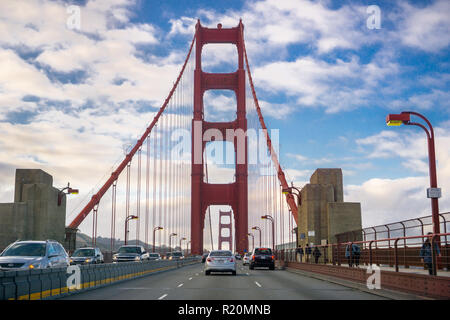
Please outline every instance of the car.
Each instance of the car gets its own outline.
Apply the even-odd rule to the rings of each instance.
[[[157,260],[161,260],[161,257],[159,253],[149,253],[149,260],[153,260],[153,261]]]
[[[207,253],[203,254],[201,262],[204,263],[205,263],[206,260],[209,254],[210,253]]]
[[[242,258],[240,254],[236,253],[235,256],[236,259],[238,260],[242,260]]]
[[[0,270],[12,270],[16,269],[20,270],[41,269],[59,267],[68,267],[70,264],[68,254],[60,243],[54,240],[37,241],[31,240],[22,241],[18,240],[7,247],[0,255]]]
[[[70,263],[71,265],[82,264],[95,264],[104,263],[104,259],[103,254],[102,254],[100,249],[96,247],[84,247],[76,250],[74,252],[70,258]]]
[[[184,259],[184,256],[182,252],[180,251],[175,251],[173,252],[172,252],[168,258],[170,260],[180,260]]]
[[[117,253],[113,255],[113,263],[122,262],[140,262],[145,260],[149,261],[149,254],[145,249],[143,246],[135,245],[123,245],[118,249]]]
[[[269,248],[255,248],[252,253],[249,263],[249,269],[253,270],[256,267],[267,267],[271,270],[275,270],[275,257],[272,252],[273,251]]]
[[[250,253],[246,253],[243,258],[243,265],[249,265],[249,262],[251,254]]]
[[[231,251],[227,250],[212,250],[209,254],[206,260],[205,265],[205,275],[210,275],[211,272],[230,272],[234,275],[236,275],[236,260]]]

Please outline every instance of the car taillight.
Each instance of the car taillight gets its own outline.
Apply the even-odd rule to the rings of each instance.
[[[234,259],[232,258],[231,257],[230,262],[234,262]]]
[[[255,256],[253,254],[252,256],[252,260],[255,260]]]
[[[275,256],[273,254],[272,256],[272,260],[275,260]]]
[[[210,262],[212,261],[211,258],[207,258],[207,261]]]

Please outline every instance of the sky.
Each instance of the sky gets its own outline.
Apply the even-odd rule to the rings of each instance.
[[[341,1],[275,0],[243,1],[232,0],[198,1],[91,0],[83,1],[5,0],[0,2],[0,202],[12,202],[15,168],[41,168],[54,176],[54,186],[76,185],[80,190],[79,197],[68,198],[68,220],[72,219],[81,199],[105,181],[115,163],[123,158],[123,148],[140,136],[169,92],[187,53],[197,19],[205,26],[215,27],[219,22],[225,27],[235,27],[242,18],[251,69],[267,127],[280,130],[280,161],[289,182],[303,187],[316,168],[343,168],[345,201],[361,202],[363,227],[430,215],[430,201],[426,197],[426,189],[429,185],[426,139],[420,128],[411,126],[387,127],[385,121],[386,114],[412,110],[424,114],[435,127],[438,183],[442,190],[440,212],[450,211],[450,50],[450,2],[445,0],[427,1]],[[206,48],[203,55],[207,72],[230,72],[236,69],[233,46],[218,45]],[[211,94],[210,120],[232,117],[228,96],[217,92]],[[79,28],[73,28],[73,12],[67,9],[76,5],[80,14]],[[88,224],[80,229],[89,234]]]

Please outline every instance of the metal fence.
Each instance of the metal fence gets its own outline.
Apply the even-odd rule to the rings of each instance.
[[[432,231],[432,215],[386,224],[370,227],[343,233],[336,235],[337,241],[339,243],[354,241],[364,241],[402,237],[408,237],[424,235],[429,231]],[[439,213],[440,219],[440,229],[441,233],[447,233],[450,229],[450,212]],[[406,240],[410,242],[415,240]]]
[[[450,244],[448,241],[450,233],[443,233],[439,234],[411,236],[360,241],[353,241],[340,243],[312,246],[310,254],[299,255],[295,249],[282,250],[276,251],[277,259],[282,261],[339,265],[346,265],[350,267],[357,267],[361,265],[369,266],[374,264],[379,266],[392,267],[397,273],[402,268],[420,267],[434,270],[433,275],[438,270],[444,270],[448,271],[450,266]],[[355,244],[359,249],[359,254],[354,254],[351,249]],[[426,264],[429,259],[430,265]],[[428,254],[433,255],[428,258]]]

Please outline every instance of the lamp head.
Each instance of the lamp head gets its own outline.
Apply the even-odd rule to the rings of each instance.
[[[410,120],[410,114],[408,113],[403,112],[400,114],[389,114],[386,118],[386,124],[389,126],[399,126],[403,124],[407,124]]]

